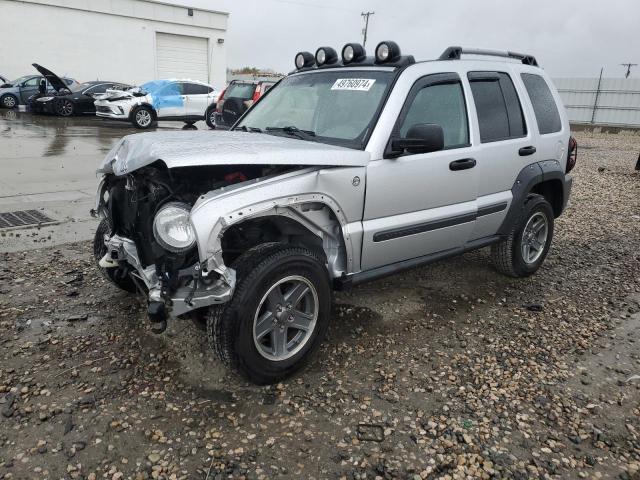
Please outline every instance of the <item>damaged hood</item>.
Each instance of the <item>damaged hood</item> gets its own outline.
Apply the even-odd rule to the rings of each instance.
[[[368,152],[286,137],[257,133],[234,131],[179,131],[174,132],[154,132],[129,135],[122,138],[107,155],[97,172],[123,175],[160,160],[170,168],[219,165],[284,165],[329,166],[365,166],[371,158]]]
[[[35,63],[31,65],[49,82],[49,83],[56,91],[60,91],[62,89],[68,89],[68,86],[55,74],[49,70]]]

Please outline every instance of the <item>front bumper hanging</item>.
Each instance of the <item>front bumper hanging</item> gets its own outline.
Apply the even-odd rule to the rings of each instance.
[[[173,318],[210,305],[225,303],[231,299],[235,285],[235,271],[230,269],[225,277],[221,276],[214,272],[206,271],[201,265],[197,263],[188,268],[180,270],[176,273],[177,277],[175,284],[184,285],[172,291],[168,289],[167,284],[158,277],[156,265],[142,266],[135,243],[131,240],[117,235],[105,236],[104,240],[107,252],[100,262],[100,266],[104,268],[116,268],[125,262],[131,269],[130,274],[137,280],[142,281],[148,290],[148,302],[154,304],[154,311],[161,310],[165,311]],[[160,303],[164,305],[164,309],[159,308]]]

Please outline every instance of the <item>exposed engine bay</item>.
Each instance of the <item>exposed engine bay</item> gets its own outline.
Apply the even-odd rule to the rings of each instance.
[[[195,245],[183,252],[173,252],[163,247],[154,234],[154,219],[159,209],[172,202],[178,202],[190,207],[204,194],[232,185],[292,171],[301,168],[289,165],[245,165],[194,167],[169,169],[160,161],[123,176],[105,175],[98,204],[98,214],[106,219],[110,226],[109,238],[105,238],[107,252],[103,262],[104,267],[121,269],[121,275],[131,275],[136,281],[136,285],[153,301],[166,302],[182,291],[186,303],[190,303],[189,292],[193,295],[199,287],[213,287],[219,276],[214,272],[206,272],[199,262],[198,251]],[[270,230],[254,224],[248,228],[235,228],[225,236],[223,245],[225,263],[230,263],[244,251],[269,239]],[[140,269],[145,271],[146,275],[140,275]],[[177,314],[183,311],[178,307]]]

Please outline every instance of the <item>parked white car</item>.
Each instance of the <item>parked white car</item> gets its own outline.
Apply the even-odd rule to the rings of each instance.
[[[198,81],[174,79],[152,81],[127,90],[109,90],[95,101],[96,115],[100,117],[129,121],[138,128],[146,129],[155,125],[158,120],[183,121],[188,124],[192,124],[200,120],[204,120],[207,109],[211,104],[215,104],[220,92],[210,85]]]

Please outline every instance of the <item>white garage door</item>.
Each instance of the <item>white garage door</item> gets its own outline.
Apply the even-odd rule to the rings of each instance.
[[[208,57],[208,39],[206,38],[178,35],[162,33],[156,32],[156,49],[157,79],[176,78],[183,78],[208,82],[208,74],[209,70]]]

